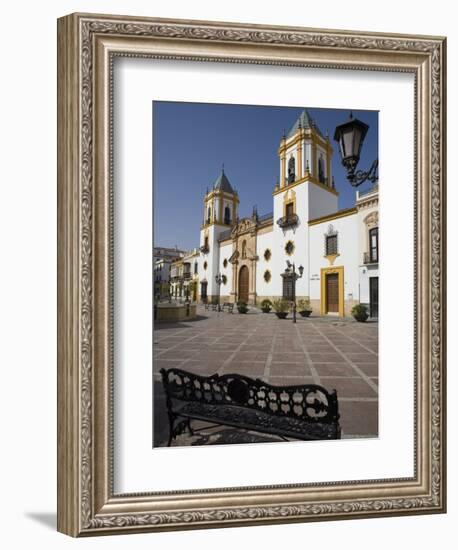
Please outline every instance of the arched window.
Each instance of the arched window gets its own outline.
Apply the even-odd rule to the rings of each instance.
[[[245,239],[242,243],[242,254],[241,252],[242,259],[245,259],[246,257],[246,243]]]
[[[288,183],[293,183],[295,180],[295,158],[292,156],[291,156],[288,162]]]
[[[321,155],[318,161],[318,178],[321,183],[325,183],[325,182],[324,161],[322,156]]]
[[[226,206],[224,212],[224,224],[230,225],[231,223],[231,211],[229,206]]]

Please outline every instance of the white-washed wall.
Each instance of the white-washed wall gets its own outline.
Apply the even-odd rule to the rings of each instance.
[[[358,261],[360,265],[359,271],[360,273],[360,301],[365,304],[369,304],[370,300],[370,296],[369,292],[370,288],[369,277],[378,277],[379,275],[378,265],[364,265],[364,253],[369,252],[369,229],[365,221],[366,217],[375,212],[378,211],[378,203],[368,208],[365,207],[358,211],[359,248],[359,256]],[[379,236],[379,249],[380,247],[380,234]]]
[[[335,267],[344,266],[344,300],[359,300],[359,252],[358,239],[359,235],[357,214],[352,215],[310,226],[309,230],[310,244],[310,299],[320,299],[320,278],[321,268],[326,268],[331,267],[329,262],[325,257],[325,235],[328,231],[330,224],[338,233],[338,256],[333,263]]]
[[[308,192],[309,196],[308,201],[309,206],[308,213],[308,220],[312,220],[317,218],[335,213],[338,209],[338,196],[312,183],[308,183]]]
[[[283,280],[281,275],[286,269],[288,260],[292,263],[294,262],[297,268],[301,264],[304,268],[303,278],[297,281],[296,290],[297,296],[305,296],[306,282],[308,275],[308,189],[309,183],[306,182],[293,187],[296,197],[296,212],[299,218],[299,224],[293,228],[282,229],[276,223],[279,218],[283,216],[283,200],[285,191],[274,196],[274,228],[272,236],[272,258],[271,262],[272,266],[272,281],[270,285],[272,289],[272,295],[281,296],[283,292],[282,284]],[[294,244],[294,254],[288,255],[285,250],[286,243],[291,240]]]
[[[221,275],[225,275],[227,279],[226,284],[221,284],[220,293],[221,291],[221,296],[227,296],[231,294],[232,288],[233,265],[229,262],[229,258],[231,257],[233,249],[231,240],[225,242],[220,246],[219,259],[219,272]],[[224,267],[224,260],[227,260],[227,267]]]
[[[273,249],[273,231],[272,231],[258,235],[257,240],[257,252],[259,259],[257,263],[257,270],[256,274],[257,278],[256,282],[257,294],[259,296],[273,296],[274,294],[273,290],[274,286],[274,264],[276,260],[277,253]],[[266,270],[269,270],[271,274],[271,279],[267,284],[264,279],[264,274]],[[264,257],[266,249],[270,249],[271,255],[270,260],[266,261]]]

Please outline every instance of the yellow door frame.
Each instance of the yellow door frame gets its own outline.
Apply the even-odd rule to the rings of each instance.
[[[327,291],[326,276],[330,274],[338,274],[338,297],[339,301],[338,308],[338,314],[343,317],[345,315],[344,294],[344,266],[334,267],[321,268],[320,281],[320,311],[322,315],[326,315],[328,312],[326,311],[327,297]]]

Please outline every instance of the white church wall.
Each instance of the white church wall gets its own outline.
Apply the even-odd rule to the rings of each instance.
[[[292,228],[282,229],[277,224],[277,220],[283,216],[283,209],[284,193],[280,193],[274,196],[274,230],[272,236],[272,247],[273,259],[272,279],[271,286],[273,295],[282,296],[283,292],[283,280],[281,275],[285,270],[287,266],[287,259],[298,267],[303,264],[304,270],[303,278],[297,281],[296,292],[297,296],[307,296],[308,260],[308,187],[309,183],[303,183],[291,188],[294,190],[296,199],[296,212],[299,218],[299,224]],[[285,251],[285,247],[289,240],[294,243],[294,252],[290,255]]]
[[[233,251],[232,246],[232,241],[230,240],[221,244],[219,254],[219,266],[218,273],[226,276],[226,283],[221,284],[220,290],[221,296],[224,300],[224,301],[228,301],[232,290],[233,269],[233,265],[229,261]],[[224,267],[224,261],[227,260],[227,265],[228,266]]]
[[[257,263],[256,272],[256,278],[257,295],[261,300],[265,297],[271,297],[275,295],[274,290],[274,280],[276,251],[273,250],[273,231],[266,233],[258,234],[257,239],[257,254],[259,258]],[[268,270],[272,276],[270,282],[266,282],[264,279],[264,274]],[[271,251],[271,256],[269,260],[265,259],[264,254],[267,249]]]
[[[320,301],[321,285],[320,279],[322,268],[339,267],[344,267],[344,298],[346,305],[346,315],[352,304],[359,301],[359,269],[358,222],[356,214],[328,221],[309,227],[310,265],[310,298],[314,301]],[[325,235],[328,231],[331,224],[338,235],[338,256],[332,265],[325,256]]]
[[[335,213],[338,209],[338,196],[331,192],[320,187],[313,183],[308,183],[309,196],[308,201],[309,207],[308,211],[309,221],[317,218]]]
[[[209,253],[201,253],[199,263],[199,282],[208,281],[207,294],[209,298],[217,295],[218,289],[214,278],[218,271],[219,251],[219,244],[217,240],[218,235],[228,228],[216,225],[210,225],[209,227],[201,231],[200,246],[203,246],[205,232],[208,232]],[[205,263],[207,267],[205,268]]]

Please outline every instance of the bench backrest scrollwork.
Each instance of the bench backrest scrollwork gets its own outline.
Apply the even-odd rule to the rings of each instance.
[[[328,392],[324,387],[314,384],[279,386],[270,385],[259,379],[254,379],[238,374],[232,374],[205,376],[198,375],[179,369],[160,369],[168,405],[173,405],[173,401],[190,401],[208,404],[234,405],[256,410],[275,416],[287,416],[310,422],[337,423],[339,418],[337,395],[336,391]]]

